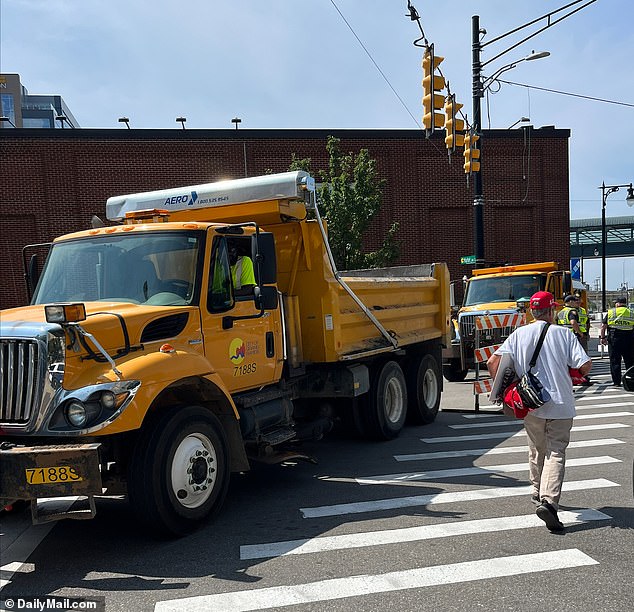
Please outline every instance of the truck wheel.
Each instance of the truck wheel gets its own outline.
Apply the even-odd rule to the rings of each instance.
[[[142,434],[135,448],[129,469],[128,494],[131,505],[139,520],[157,535],[170,536],[183,536],[195,530],[205,520],[218,511],[224,500],[229,482],[229,465],[227,445],[222,427],[217,419],[210,411],[199,406],[188,406],[170,410],[148,427]]]
[[[443,365],[442,372],[445,379],[451,382],[460,382],[464,381],[468,373],[468,369],[462,369],[461,365],[461,361],[458,359],[453,359],[447,364]]]
[[[389,361],[373,373],[373,378],[364,411],[364,432],[368,438],[382,440],[389,440],[398,436],[404,425],[407,412],[407,386],[403,372],[399,364],[394,361]]]
[[[429,424],[435,420],[440,404],[442,384],[439,365],[435,358],[429,354],[412,360],[407,371],[407,379],[410,402],[408,408],[408,421],[414,424]]]

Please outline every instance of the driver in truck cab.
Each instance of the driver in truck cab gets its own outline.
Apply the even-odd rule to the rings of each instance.
[[[256,283],[255,281],[254,268],[251,258],[242,254],[238,245],[234,242],[229,244],[228,252],[233,284],[236,294],[243,295],[251,293]]]

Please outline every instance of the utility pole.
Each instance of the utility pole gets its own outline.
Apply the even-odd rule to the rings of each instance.
[[[480,136],[481,128],[481,99],[483,92],[481,77],[481,68],[480,20],[478,15],[473,15],[472,20],[472,92],[473,96],[472,109],[473,134]],[[474,253],[476,260],[475,268],[483,268],[485,264],[484,233],[484,224],[483,215],[484,201],[481,170],[473,173],[474,239]],[[471,148],[477,149],[480,147],[478,139]]]

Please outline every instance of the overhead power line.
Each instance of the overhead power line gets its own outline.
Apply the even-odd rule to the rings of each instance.
[[[544,91],[553,93],[597,101],[605,103],[620,105],[634,108],[634,104],[620,101],[609,100],[596,97],[579,94],[557,90],[531,85],[509,81],[501,79],[495,79],[498,81],[506,84]]]
[[[350,30],[373,64],[406,111],[419,128],[421,127],[419,123],[407,106],[401,97],[392,85],[387,77],[381,69],[357,34],[336,4],[334,0],[330,0],[333,6],[339,14],[341,18]]]

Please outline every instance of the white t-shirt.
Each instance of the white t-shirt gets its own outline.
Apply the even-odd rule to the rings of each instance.
[[[552,399],[531,413],[537,417],[547,419],[573,418],[576,414],[572,382],[568,368],[579,368],[590,359],[570,329],[553,324],[548,329],[535,366],[532,370]],[[528,370],[530,361],[544,325],[544,321],[537,321],[531,324],[520,327],[512,333],[494,353],[498,355],[511,354],[515,371],[520,378]]]

